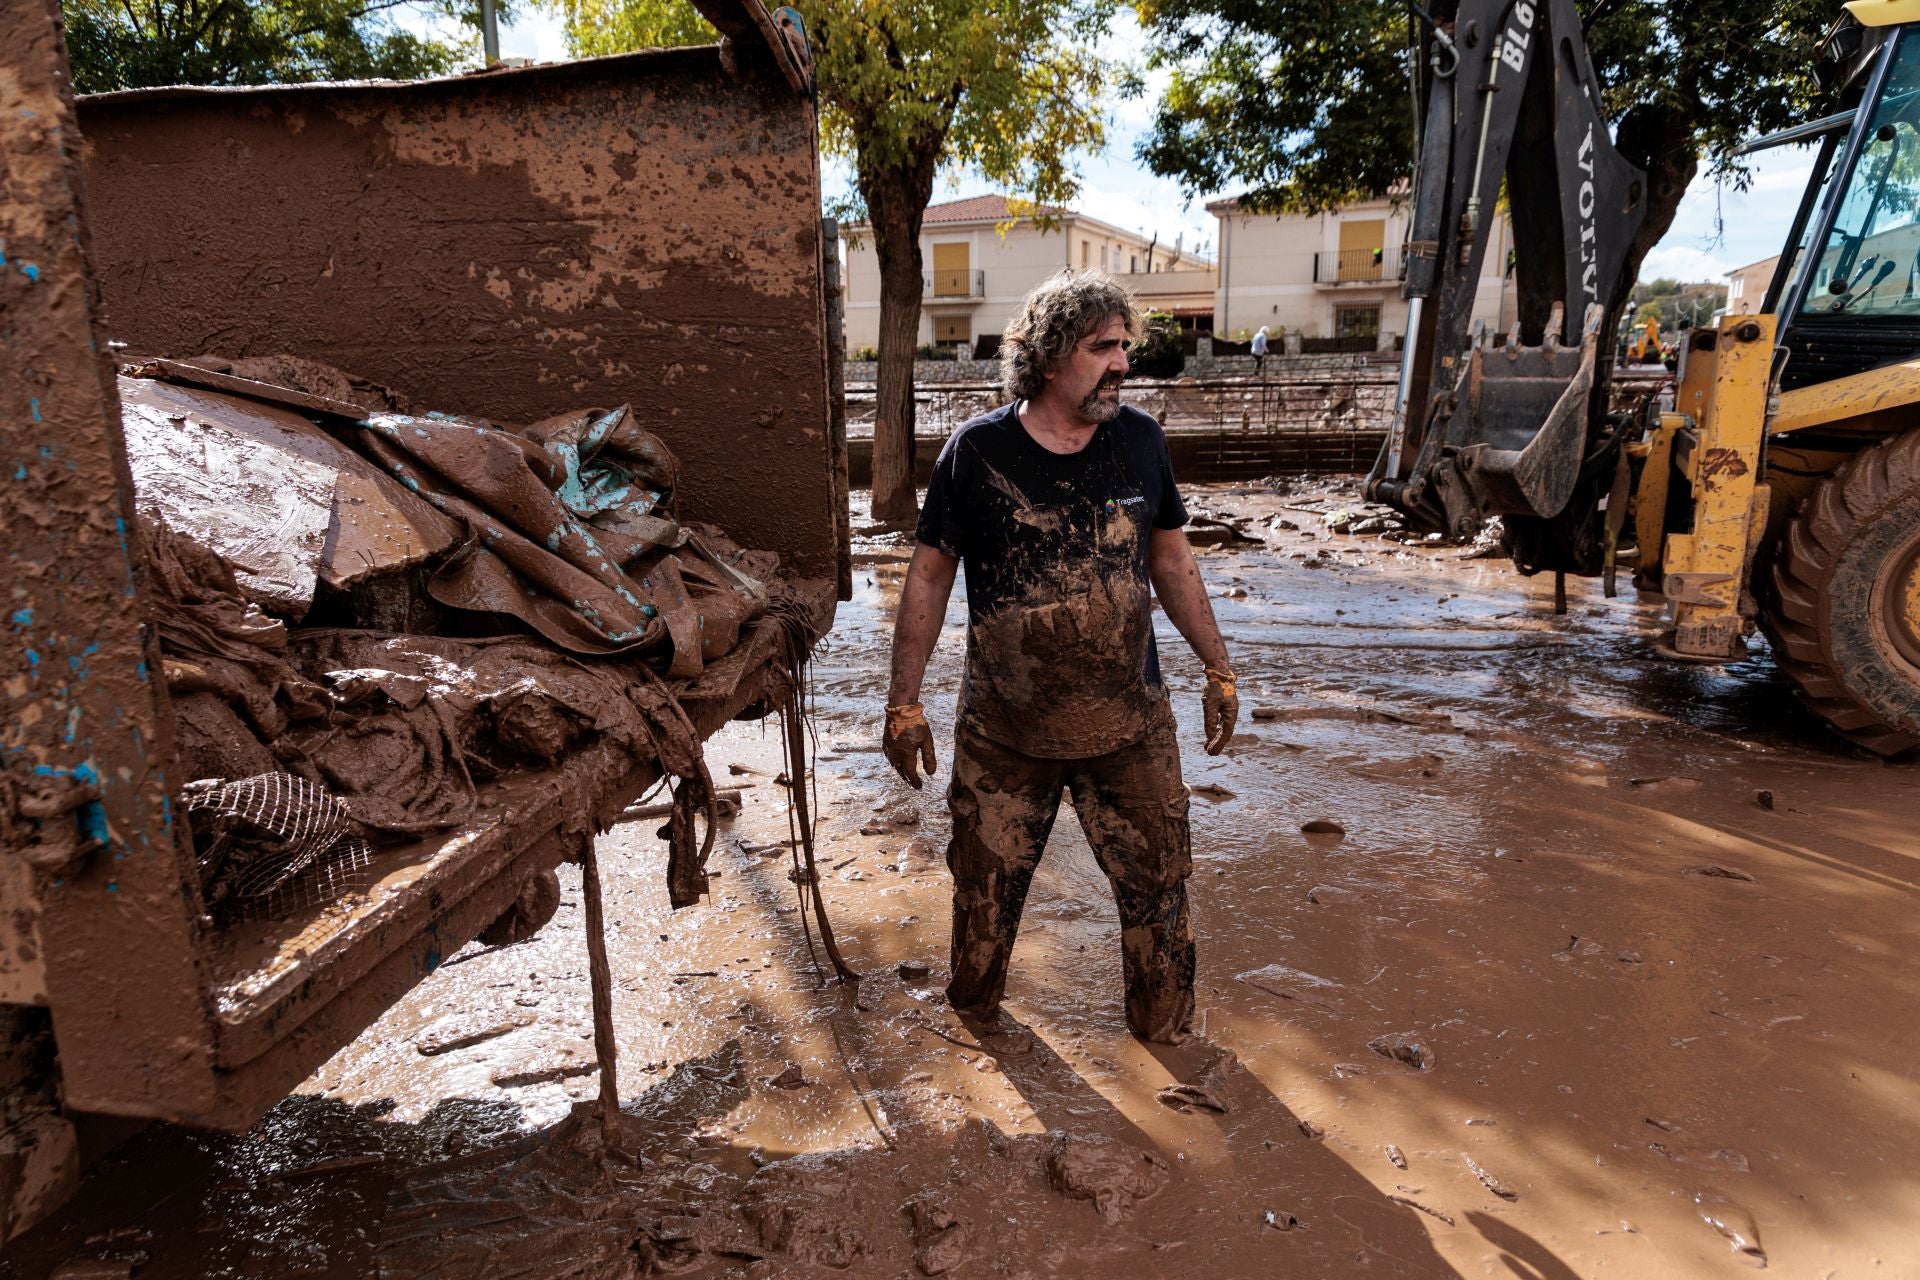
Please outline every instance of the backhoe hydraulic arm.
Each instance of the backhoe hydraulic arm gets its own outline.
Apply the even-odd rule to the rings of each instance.
[[[1575,492],[1606,481],[1605,409],[1613,317],[1622,297],[1629,249],[1644,216],[1645,174],[1618,154],[1608,129],[1574,0],[1457,0],[1437,5],[1421,39],[1419,149],[1407,260],[1408,332],[1390,432],[1368,482],[1369,496],[1406,512],[1427,527],[1466,537],[1496,514],[1527,549],[1521,567],[1589,570],[1576,533],[1562,525],[1588,515]],[[1503,306],[1480,290],[1503,204],[1512,225],[1512,251],[1495,276],[1513,275],[1517,306]],[[1506,332],[1500,345],[1489,345],[1488,317]]]

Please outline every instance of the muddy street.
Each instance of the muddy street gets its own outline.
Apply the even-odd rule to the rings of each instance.
[[[820,866],[839,946],[864,977],[856,993],[831,982],[796,898],[778,722],[733,723],[706,747],[716,780],[743,797],[716,846],[709,903],[668,911],[658,817],[625,822],[600,839],[625,1118],[613,1159],[572,1112],[597,1096],[579,874],[564,867],[561,913],[528,943],[460,950],[248,1134],[229,1139],[155,1127],[107,1158],[67,1209],[8,1249],[0,1275],[149,1277],[738,1275],[743,1276],[1641,1276],[1902,1274],[1920,1168],[1920,1004],[1907,970],[1920,941],[1916,774],[1849,749],[1798,710],[1766,656],[1730,667],[1675,665],[1653,652],[1657,605],[1571,581],[1567,615],[1552,615],[1552,582],[1465,550],[1330,532],[1355,487],[1316,479],[1280,488],[1194,488],[1189,505],[1244,532],[1199,554],[1240,677],[1241,725],[1226,755],[1201,753],[1198,665],[1159,618],[1193,808],[1200,1038],[1175,1050],[1134,1041],[1125,1031],[1116,909],[1076,825],[1062,816],[1028,902],[1007,994],[1008,1026],[983,1041],[943,1006],[949,910],[943,794],[966,610],[957,591],[925,690],[942,769],[922,793],[897,781],[876,745],[891,626],[907,548],[856,540],[855,592],[813,662]]]

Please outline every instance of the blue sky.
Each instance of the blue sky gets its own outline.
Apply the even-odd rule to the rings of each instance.
[[[1668,276],[1689,280],[1717,279],[1729,270],[1772,255],[1780,249],[1812,161],[1812,148],[1783,148],[1757,156],[1746,191],[1703,175],[1695,180],[1684,198],[1673,228],[1649,256],[1642,273],[1645,278]],[[1211,249],[1216,225],[1203,206],[1216,192],[1188,198],[1176,183],[1150,174],[1134,159],[1134,147],[1147,125],[1159,85],[1149,82],[1149,92],[1141,99],[1109,101],[1109,137],[1106,151],[1083,160],[1081,196],[1073,203],[1083,212],[1119,226]],[[519,22],[502,30],[502,54],[544,61],[565,60],[567,52],[559,21],[550,11],[530,9]],[[1122,11],[1103,50],[1109,57],[1139,61],[1144,37],[1128,12]],[[935,201],[983,193],[986,184],[963,175],[936,188]],[[829,159],[824,176],[829,195],[846,186],[847,167]]]

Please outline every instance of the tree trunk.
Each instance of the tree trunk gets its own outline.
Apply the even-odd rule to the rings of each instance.
[[[923,261],[919,241],[923,215],[932,193],[938,146],[899,167],[859,171],[858,182],[867,207],[881,279],[881,298],[873,456],[872,517],[879,524],[911,524],[918,512],[914,465],[914,369],[923,291]]]
[[[1611,304],[1616,315],[1637,280],[1642,262],[1672,226],[1684,194],[1699,168],[1699,149],[1694,134],[1695,111],[1668,104],[1646,104],[1632,108],[1621,118],[1615,145],[1622,155],[1647,173],[1646,215],[1627,253],[1617,293]]]

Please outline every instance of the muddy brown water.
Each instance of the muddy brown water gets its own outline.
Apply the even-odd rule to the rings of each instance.
[[[571,1112],[597,1096],[578,874],[556,921],[520,947],[461,951],[245,1136],[149,1130],[99,1167],[71,1208],[8,1251],[0,1272],[32,1278],[107,1259],[136,1276],[619,1276],[662,1265],[703,1275],[1248,1276],[1643,1276],[1920,1274],[1910,1226],[1920,1174],[1920,999],[1915,998],[1917,773],[1856,755],[1798,712],[1764,654],[1727,668],[1671,665],[1651,650],[1658,605],[1573,582],[1567,616],[1550,614],[1551,582],[1446,549],[1327,534],[1324,517],[1352,494],[1314,481],[1289,494],[1202,490],[1195,505],[1246,518],[1259,543],[1201,553],[1240,675],[1243,725],[1224,757],[1200,752],[1197,664],[1160,619],[1193,800],[1201,1042],[1175,1051],[1136,1043],[1124,1031],[1115,911],[1075,824],[1061,821],[1029,902],[1008,993],[1011,1027],[984,1045],[942,1006],[948,909],[941,796],[894,780],[874,743],[902,551],[863,543],[855,593],[814,665],[822,867],[840,946],[865,977],[857,996],[815,976],[788,872],[778,728],[734,724],[709,745],[715,775],[747,799],[716,850],[711,904],[670,914],[655,822],[619,826],[601,839],[625,1118],[615,1159]],[[957,598],[928,685],[944,778],[964,619]],[[1156,1095],[1183,1079],[1228,1108],[1173,1110]]]

